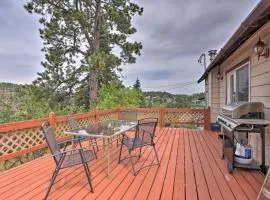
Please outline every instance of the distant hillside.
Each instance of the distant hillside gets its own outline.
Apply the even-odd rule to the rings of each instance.
[[[203,107],[204,105],[204,93],[198,93],[190,95],[178,94],[173,94],[166,92],[152,91],[148,91],[150,92],[143,92],[144,97],[145,101],[145,107],[173,107],[177,108],[188,107]]]
[[[16,113],[17,115],[20,106],[24,100],[23,99],[20,92],[23,85],[21,85],[10,83],[2,83],[4,82],[0,83],[0,123],[12,121],[17,119]]]
[[[12,83],[0,82],[0,92],[4,93],[9,92],[18,92],[19,90],[22,86],[23,85],[14,84]]]

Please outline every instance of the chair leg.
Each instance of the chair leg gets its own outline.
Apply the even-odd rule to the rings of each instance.
[[[87,163],[83,163],[83,165],[87,179],[92,193],[94,193],[94,191],[91,181],[90,177],[91,175],[89,168]]]
[[[139,158],[141,157],[141,153],[142,147],[140,147]]]
[[[132,159],[131,150],[129,150],[129,156],[132,167],[133,173],[135,177],[136,175],[136,173],[133,161]]]
[[[80,140],[79,139],[78,143],[81,149],[82,148],[83,148]]]
[[[156,160],[157,158],[158,164],[160,167],[160,162],[158,156],[155,146],[154,144],[153,147],[154,149]]]
[[[118,163],[122,162],[121,161],[122,146],[123,146],[122,142],[121,141],[120,151]]]
[[[57,166],[54,171],[52,176],[50,182],[48,189],[46,193],[45,200],[47,199],[51,189],[57,176],[59,172],[61,164],[60,166]]]
[[[97,144],[97,139],[94,139],[97,150],[98,151],[99,151],[98,142]]]
[[[96,150],[94,147],[94,145],[92,139],[90,139],[89,142],[89,144],[90,142],[93,149],[95,156],[96,160],[97,159],[97,155]],[[90,148],[90,143],[89,145],[89,150]]]

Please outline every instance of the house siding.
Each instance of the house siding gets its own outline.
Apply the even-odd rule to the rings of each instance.
[[[259,61],[253,50],[254,46],[260,37],[266,44],[270,45],[270,25],[268,22],[250,38],[240,47],[224,62],[220,66],[220,71],[223,76],[223,80],[218,80],[216,75],[219,67],[217,67],[209,73],[212,80],[211,88],[208,89],[211,90],[211,98],[209,106],[211,107],[211,121],[215,122],[217,115],[220,111],[222,107],[226,104],[226,74],[245,60],[249,60],[250,64],[250,101],[258,101],[264,103],[265,107],[265,115],[266,119],[270,120],[270,58],[265,59],[264,57],[260,57]],[[256,160],[261,161],[261,142],[259,134],[251,134],[250,142],[254,149],[254,156]],[[266,162],[268,166],[270,163],[270,126],[266,130]]]

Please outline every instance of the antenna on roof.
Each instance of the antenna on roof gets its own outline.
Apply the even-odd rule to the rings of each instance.
[[[202,53],[199,58],[198,61],[198,63],[202,64],[204,66],[204,70],[206,70],[206,58],[205,53]]]

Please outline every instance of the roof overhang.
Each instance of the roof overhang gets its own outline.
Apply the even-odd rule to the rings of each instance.
[[[235,51],[247,40],[259,29],[266,23],[269,21],[270,17],[270,0],[261,0],[248,16],[241,24],[240,26],[224,46],[219,52],[215,58],[209,65],[201,77],[199,78],[198,83],[202,81],[207,78],[209,72],[217,66],[221,64]]]

